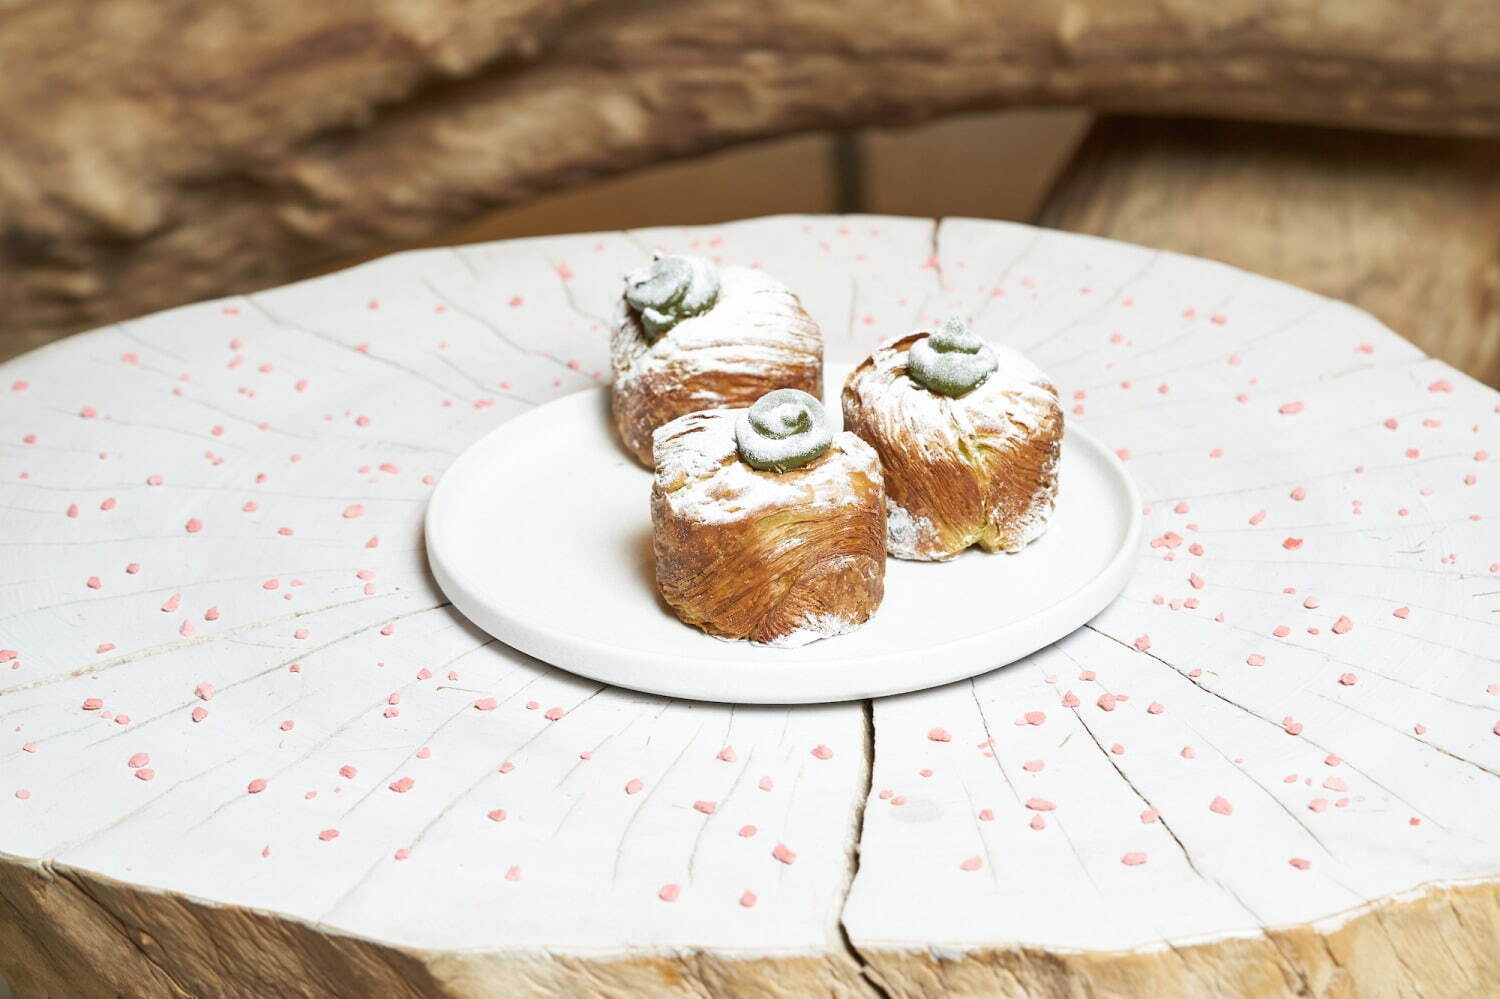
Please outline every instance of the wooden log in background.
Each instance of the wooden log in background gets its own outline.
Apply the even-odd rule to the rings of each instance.
[[[22,4],[0,15],[0,62],[11,69],[0,112],[7,143],[0,153],[0,322],[36,340],[203,297],[280,283],[356,255],[431,238],[484,211],[604,174],[770,135],[823,127],[916,121],[964,108],[1076,103],[1105,109],[1307,120],[1426,132],[1492,134],[1500,130],[1500,12],[1483,0],[1449,6],[1442,16],[1390,0],[1375,0],[1346,12],[1299,0],[1164,7],[1148,0],[1082,0],[952,7],[929,0],[894,16],[887,0],[811,4],[778,0],[747,10],[733,0],[474,5],[451,1],[395,8],[365,0],[330,7],[273,0],[253,5],[72,1]]]
[[[1361,306],[1422,348],[1492,385],[1500,381],[1500,141],[1480,139],[1401,136],[1304,127],[1195,120],[1112,118],[1098,121],[1040,213],[1041,224],[1214,258]]]

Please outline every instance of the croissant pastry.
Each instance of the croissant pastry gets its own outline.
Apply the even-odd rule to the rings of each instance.
[[[652,467],[652,432],[678,416],[706,409],[749,406],[765,393],[776,388],[796,388],[820,397],[822,389],[822,339],[819,329],[787,286],[757,268],[719,267],[705,258],[690,256],[659,256],[649,265],[629,274],[611,338],[613,377],[612,410],[623,444],[648,468]]]
[[[987,551],[1017,552],[1044,532],[1055,503],[1059,454],[1064,425],[1056,390],[1043,373],[1014,350],[983,342],[960,321],[950,319],[938,331],[920,330],[884,342],[852,372],[841,394],[846,428],[870,443],[880,456],[886,482],[888,552],[898,558],[947,561],[975,544]]]
[[[651,500],[657,585],[663,597],[684,622],[720,638],[791,647],[854,630],[873,614],[882,600],[885,562],[885,496],[879,460],[871,447],[849,432],[832,433],[820,402],[796,389],[771,392],[747,409],[698,412],[677,418],[654,432],[656,468]]]

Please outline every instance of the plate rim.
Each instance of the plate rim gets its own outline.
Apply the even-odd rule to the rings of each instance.
[[[694,700],[754,704],[830,703],[906,693],[961,681],[1013,663],[1083,627],[1117,598],[1136,569],[1143,518],[1129,515],[1124,536],[1104,566],[1094,577],[1030,619],[1056,614],[1076,623],[1060,632],[1054,627],[1030,627],[1044,635],[1038,642],[1022,641],[1020,651],[1001,653],[1003,661],[975,663],[975,656],[994,641],[996,633],[1015,628],[1017,623],[933,645],[924,650],[924,657],[951,665],[948,669],[924,672],[908,684],[845,685],[853,692],[818,691],[780,696],[756,690],[752,696],[738,696],[711,681],[724,675],[705,669],[702,660],[675,653],[644,653],[573,634],[563,634],[548,626],[520,623],[473,595],[481,590],[443,560],[443,513],[454,500],[452,473],[498,435],[512,433],[566,406],[607,405],[609,387],[601,386],[565,394],[506,421],[470,443],[444,471],[433,491],[424,514],[423,540],[429,569],[449,603],[473,625],[517,651],[565,671],[602,683],[655,695]],[[1091,451],[1124,490],[1127,511],[1140,512],[1140,490],[1117,455],[1075,421],[1065,422],[1064,446],[1071,442]],[[875,652],[831,662],[800,660],[800,665],[826,670],[823,686],[831,677],[867,675],[906,659],[911,654]],[[643,676],[635,682],[618,674],[642,668],[649,670],[675,669],[690,682],[666,688]],[[799,648],[759,647],[783,667],[798,665]],[[598,670],[586,659],[591,655],[616,664]]]

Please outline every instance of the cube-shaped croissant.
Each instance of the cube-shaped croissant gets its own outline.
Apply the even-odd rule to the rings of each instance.
[[[1045,531],[1055,501],[1063,419],[1055,388],[1041,371],[1015,351],[979,340],[960,323],[951,321],[938,331],[921,330],[883,342],[850,376],[841,395],[845,427],[872,445],[879,455],[885,475],[888,511],[887,540],[890,555],[907,559],[945,561],[976,545],[988,552],[1016,552]]]
[[[611,337],[613,378],[612,409],[621,440],[644,466],[652,467],[652,432],[672,419],[697,411],[724,407],[747,407],[772,389],[795,388],[821,397],[823,344],[819,329],[787,286],[759,269],[718,266],[699,256],[664,256],[628,276]]]
[[[720,638],[795,647],[855,629],[873,614],[884,596],[885,498],[880,464],[872,448],[848,432],[832,434],[814,424],[822,418],[821,406],[802,392],[777,392],[748,410],[716,410],[683,416],[656,430],[654,446],[656,470],[651,499],[657,585],[664,599],[683,621]],[[808,402],[816,407],[815,419],[804,417]]]

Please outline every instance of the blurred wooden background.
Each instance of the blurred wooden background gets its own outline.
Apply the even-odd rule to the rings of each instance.
[[[1500,380],[1500,5],[1491,0],[1451,0],[1436,8],[1403,0],[1181,0],[993,0],[972,4],[913,0],[894,14],[890,0],[430,0],[398,5],[369,0],[320,5],[281,0],[18,0],[0,9],[0,135],[0,359],[76,331],[206,297],[256,290],[406,247],[558,232],[709,221],[783,212],[867,211],[926,216],[968,215],[1036,222],[1224,260],[1361,305],[1428,351],[1493,384]]]
[[[491,213],[434,241],[439,244],[563,232],[671,224],[698,224],[767,214],[854,211],[917,216],[967,215],[1029,222],[1086,133],[1091,116],[1080,110],[1056,109],[964,114],[908,129],[868,129],[838,134],[822,133],[767,141],[686,161],[655,166],[567,193],[543,197],[525,206]]]
[[[468,223],[425,240],[387,243],[318,268],[331,271],[388,252],[423,245],[446,245],[556,233],[679,224],[701,224],[777,213],[823,213],[853,210],[916,216],[966,215],[1030,222],[1086,132],[1092,115],[1072,108],[962,114],[917,127],[814,134],[772,139],[686,160],[656,165],[558,194],[545,195],[521,206],[485,213]],[[0,362],[70,331],[46,327],[0,327]]]

